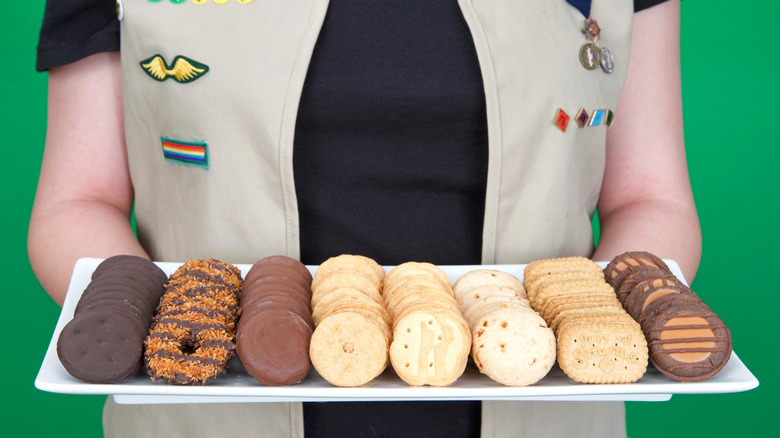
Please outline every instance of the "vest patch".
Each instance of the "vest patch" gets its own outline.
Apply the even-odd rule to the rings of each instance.
[[[176,56],[172,62],[172,66],[168,66],[162,55],[157,54],[141,62],[140,64],[142,68],[149,76],[158,81],[162,81],[171,78],[180,83],[188,83],[197,80],[208,72],[209,68],[207,65],[201,63],[183,56]]]
[[[176,163],[208,169],[209,164],[207,143],[204,141],[183,141],[161,136],[163,156],[165,160]]]

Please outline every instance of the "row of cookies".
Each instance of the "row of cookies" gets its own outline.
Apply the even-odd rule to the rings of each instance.
[[[385,274],[384,269],[371,259],[363,256],[345,254],[325,260],[314,273],[311,302],[315,326],[309,349],[312,364],[321,377],[333,385],[350,387],[364,385],[382,373],[388,365],[391,336],[390,318],[382,303],[381,290]]]
[[[424,262],[406,262],[395,267],[387,274],[383,289],[383,300],[392,320],[393,336],[390,352],[390,360],[397,375],[409,385],[447,386],[455,382],[463,373],[467,364],[471,343],[470,331],[454,297],[452,285],[446,273],[435,265]]]
[[[731,356],[732,344],[730,332],[721,319],[687,286],[674,276],[665,262],[654,254],[644,251],[631,251],[616,256],[604,269],[605,276],[624,308],[641,326],[649,346],[650,362],[663,374],[675,380],[690,382],[706,380],[719,372],[726,364]]]
[[[157,313],[144,343],[144,356],[147,372],[153,380],[162,379],[170,383],[196,385],[203,385],[226,370],[228,360],[235,355],[235,333],[239,310],[239,296],[243,282],[240,270],[233,265],[214,259],[188,261],[181,266],[168,278],[163,295],[157,307]]]
[[[508,273],[493,269],[477,269],[468,272],[458,278],[453,287],[455,296],[471,330],[472,340],[471,355],[479,371],[499,383],[509,386],[525,386],[533,384],[542,379],[550,370],[555,363],[556,355],[556,346],[554,334],[537,312],[532,309],[521,281]]]
[[[102,261],[94,271],[76,306],[73,319],[63,328],[57,341],[57,354],[65,370],[74,377],[87,383],[113,383],[136,374],[143,366],[143,344],[153,320],[156,307],[162,294],[167,275],[151,261],[136,256],[122,255],[108,258]]]
[[[310,306],[312,277],[309,271],[301,262],[285,256],[270,256],[257,261],[246,274],[240,298],[241,314],[236,333],[236,351],[243,368],[258,381],[266,385],[278,386],[299,383],[310,371],[309,346],[314,327]]]
[[[640,326],[624,311],[613,290],[606,282],[601,267],[591,260],[583,257],[565,257],[539,260],[529,263],[524,270],[524,282],[531,305],[554,331],[556,338],[558,363],[563,372],[573,380],[582,383],[628,383],[636,381],[644,375],[648,361],[648,348]]]

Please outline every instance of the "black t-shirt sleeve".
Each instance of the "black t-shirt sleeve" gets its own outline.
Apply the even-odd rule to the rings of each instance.
[[[39,36],[36,66],[37,71],[43,71],[55,66],[71,63],[96,53],[119,50],[119,23],[116,13],[116,3],[112,0],[77,0],[57,1],[49,0],[46,4],[43,21]]]
[[[634,8],[635,12],[639,12],[640,11],[667,1],[668,0],[634,0]]]

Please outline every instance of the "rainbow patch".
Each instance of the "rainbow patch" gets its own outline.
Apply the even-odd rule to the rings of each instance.
[[[184,141],[162,137],[162,149],[165,160],[176,163],[199,167],[208,169],[208,150],[207,143],[202,141]]]

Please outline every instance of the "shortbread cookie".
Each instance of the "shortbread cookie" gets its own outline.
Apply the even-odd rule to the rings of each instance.
[[[366,257],[348,254],[343,254],[328,259],[318,266],[312,284],[312,289],[316,289],[319,282],[329,274],[335,272],[358,272],[368,277],[377,289],[381,288],[382,283],[384,276],[384,270],[380,268],[376,269],[379,265],[374,261]]]
[[[509,386],[525,386],[534,384],[547,375],[555,363],[556,355],[556,345],[555,336],[538,314],[529,308],[523,312],[513,309],[500,309],[478,319],[472,332],[472,356],[480,371],[496,382]]]
[[[467,272],[456,280],[453,286],[453,291],[456,298],[459,301],[469,293],[474,293],[475,289],[486,287],[497,287],[503,290],[512,290],[516,296],[526,298],[526,292],[522,282],[514,276],[503,271],[495,269],[478,269]]]
[[[385,331],[371,319],[360,313],[354,312],[335,313],[322,320],[313,333],[309,350],[312,363],[319,374],[327,381],[335,386],[352,387],[364,385],[378,376],[386,368],[388,361],[388,339]]]
[[[636,326],[622,323],[589,323],[587,324],[568,324],[561,327],[557,334],[557,349],[558,363],[566,375],[576,382],[585,383],[631,383],[641,378],[645,373],[648,361],[647,343],[641,331]]]
[[[429,385],[434,386],[446,386],[455,382],[464,372],[471,346],[471,337],[465,322],[459,312],[441,308],[411,308],[403,315],[399,315],[394,322],[393,340],[390,349],[390,357],[393,368],[402,380],[413,386]]]
[[[529,285],[538,280],[540,277],[571,272],[590,272],[598,275],[601,269],[597,264],[588,258],[587,257],[564,257],[558,258],[537,260],[530,263],[524,268],[524,284],[527,290]]]
[[[385,287],[393,283],[400,282],[402,278],[417,277],[427,277],[436,280],[440,283],[452,294],[452,285],[448,276],[441,268],[433,264],[425,262],[406,262],[397,266],[390,270],[385,278]]]

